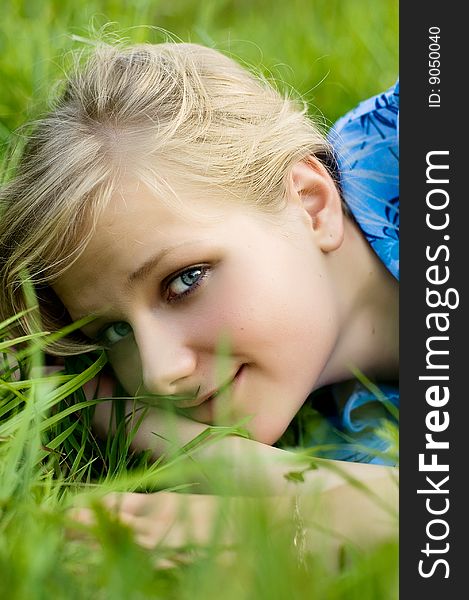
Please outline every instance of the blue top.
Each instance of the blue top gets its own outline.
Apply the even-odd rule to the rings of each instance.
[[[399,278],[399,83],[386,92],[366,100],[337,121],[329,133],[329,139],[335,151],[340,173],[340,178],[344,199],[370,245],[393,276]],[[396,423],[398,418],[399,394],[397,386],[389,383],[375,385],[365,379],[361,383],[357,380],[354,389],[344,406],[339,405],[333,385],[313,392],[277,444],[282,447],[289,446],[315,447],[315,455],[327,458],[379,464],[397,464],[397,456],[391,456],[387,451],[391,445],[392,429],[388,427],[386,435],[386,422]]]

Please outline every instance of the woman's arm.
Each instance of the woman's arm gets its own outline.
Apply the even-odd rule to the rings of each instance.
[[[211,484],[207,474],[216,470],[217,465],[222,466],[229,475],[229,482],[236,491],[242,490],[246,495],[254,495],[259,493],[272,495],[306,493],[318,490],[326,491],[343,485],[345,481],[358,483],[373,488],[376,480],[390,479],[394,486],[397,475],[397,469],[383,466],[313,458],[309,458],[306,453],[300,454],[290,452],[237,436],[227,436],[221,439],[207,442],[191,452],[190,468],[188,472],[189,479],[194,477],[194,460],[201,465],[200,473],[202,478],[198,481],[199,489],[206,491],[206,486]],[[199,423],[161,409],[150,406],[132,441],[133,449],[139,451],[151,449],[156,460],[162,455],[171,456],[176,450],[189,442],[207,429],[207,425]],[[105,435],[111,423],[112,402],[119,400],[101,402],[96,409],[94,423],[99,434]],[[129,431],[140,415],[133,400],[126,400],[126,413],[134,415],[129,421]],[[301,477],[304,481],[300,484],[297,476],[290,475],[301,471]],[[180,478],[185,475],[182,467],[178,471]]]
[[[210,544],[213,540],[213,533],[220,518],[223,526],[218,528],[216,543],[221,547],[242,548],[246,540],[242,539],[244,529],[240,526],[253,512],[263,515],[267,531],[285,531],[284,542],[297,550],[300,560],[306,552],[319,553],[334,566],[339,566],[340,550],[346,544],[364,550],[385,541],[396,539],[398,528],[396,515],[384,508],[373,496],[350,484],[344,483],[321,493],[300,493],[294,496],[285,495],[260,497],[233,496],[225,497],[213,495],[161,492],[148,494],[134,493],[119,493],[107,494],[102,500],[102,504],[123,523],[130,527],[138,544],[149,549],[159,545],[184,552],[186,546]],[[373,479],[373,489],[379,498],[386,498],[388,505],[397,505],[397,485],[388,477]],[[96,512],[85,507],[73,510],[73,519],[86,524],[93,524]]]
[[[238,512],[261,497],[267,503],[273,524],[283,519],[296,520],[294,536],[300,532],[307,551],[325,547],[335,561],[343,541],[348,540],[363,547],[392,537],[397,531],[398,496],[397,469],[381,466],[310,458],[236,436],[229,436],[206,444],[191,452],[191,460],[184,462],[189,468],[185,471],[183,461],[164,484],[195,483],[196,494],[163,492],[148,494],[133,493],[113,494],[104,499],[105,505],[115,512],[120,520],[131,527],[139,544],[151,548],[162,542],[172,547],[183,546],[188,539],[202,543],[208,540],[213,527],[213,521],[221,502],[227,502],[227,498],[218,498],[217,494],[229,494],[230,507],[226,531],[231,544]],[[151,449],[156,459],[163,454],[169,455],[205,430],[207,426],[157,408],[150,407],[131,444],[136,451]],[[95,415],[95,425],[99,433],[105,434],[111,421],[112,403],[120,400],[100,402]],[[74,516],[79,520],[87,522],[94,517],[92,511],[82,508]],[[131,415],[137,405],[134,401],[126,400],[126,412]],[[129,429],[139,414],[138,410],[129,421]]]

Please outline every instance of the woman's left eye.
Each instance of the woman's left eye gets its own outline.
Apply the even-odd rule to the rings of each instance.
[[[132,333],[132,329],[129,323],[119,321],[119,322],[112,323],[105,328],[98,334],[97,338],[102,345],[108,349],[115,344],[128,336]]]
[[[210,267],[207,265],[197,265],[186,269],[174,277],[169,280],[165,287],[165,291],[169,302],[177,301],[192,293],[201,285],[202,281],[206,278],[210,271]]]

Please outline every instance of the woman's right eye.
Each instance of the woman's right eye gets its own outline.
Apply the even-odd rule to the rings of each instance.
[[[176,275],[169,279],[165,285],[166,296],[166,300],[171,303],[177,302],[194,293],[199,288],[210,273],[211,269],[209,265],[202,264],[189,267],[181,271]]]
[[[114,322],[99,333],[98,338],[101,344],[106,347],[110,347],[128,336],[132,333],[132,328],[128,323],[124,322]]]

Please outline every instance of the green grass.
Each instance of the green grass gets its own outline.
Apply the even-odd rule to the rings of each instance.
[[[293,525],[287,518],[281,527],[272,528],[268,507],[260,501],[239,511],[237,522],[242,545],[233,549],[234,559],[220,565],[217,530],[211,543],[192,554],[192,561],[164,569],[154,567],[163,558],[174,557],[174,551],[162,545],[149,552],[137,546],[129,530],[99,509],[95,495],[118,489],[157,490],[175,484],[181,463],[191,467],[191,461],[177,455],[162,463],[152,464],[147,453],[133,454],[124,426],[123,406],[116,401],[116,433],[104,440],[97,439],[90,430],[94,401],[86,401],[80,386],[103,366],[105,357],[98,354],[69,362],[63,372],[45,379],[42,374],[41,334],[29,340],[27,346],[6,339],[7,324],[0,325],[0,352],[10,359],[0,367],[0,599],[123,599],[134,598],[254,600],[327,599],[391,600],[397,597],[397,538],[366,552],[351,544],[345,547],[340,570],[331,568],[320,550],[307,557],[307,569],[299,568],[297,555],[292,547]],[[172,0],[89,0],[85,3],[69,0],[7,0],[3,3],[0,35],[0,161],[17,127],[46,110],[70,50],[77,49],[105,25],[108,34],[125,35],[131,42],[162,41],[167,31],[184,41],[204,43],[224,50],[276,81],[281,88],[294,88],[309,101],[312,114],[323,114],[327,125],[362,99],[391,86],[397,75],[397,2],[365,0],[292,0],[288,3],[269,0]],[[96,506],[97,524],[85,537],[71,536],[67,507],[83,496]],[[227,479],[222,462],[214,471],[213,478]],[[218,527],[223,531],[223,516],[228,500],[222,504]],[[214,431],[208,437],[228,435],[229,431]]]
[[[0,599],[75,598],[110,598],[219,599],[221,589],[226,600],[311,598],[322,599],[390,600],[397,597],[397,536],[365,551],[356,543],[344,542],[339,569],[326,558],[341,536],[341,531],[324,532],[321,512],[310,529],[311,535],[321,538],[321,544],[301,562],[292,542],[295,534],[295,522],[287,515],[274,519],[271,514],[272,504],[261,497],[232,510],[229,466],[220,460],[210,464],[210,478],[221,494],[220,509],[210,541],[206,544],[186,544],[176,550],[163,543],[147,551],[136,544],[129,529],[112,518],[100,508],[99,497],[111,491],[152,491],[178,488],[178,483],[197,479],[198,467],[191,457],[195,448],[231,433],[243,433],[233,428],[210,428],[196,440],[157,463],[151,463],[146,453],[135,455],[130,446],[132,435],[125,432],[122,406],[117,400],[115,415],[117,431],[101,441],[91,434],[91,417],[96,401],[84,399],[81,385],[105,366],[105,355],[86,356],[67,370],[44,377],[42,347],[48,336],[34,334],[22,348],[17,339],[8,339],[8,325],[0,324],[0,342],[4,360],[0,369],[0,582]],[[67,510],[70,506],[84,503],[95,508],[96,524],[91,527],[73,525]],[[230,561],[220,561],[221,538],[229,523],[235,523],[238,542],[230,547]],[[312,493],[302,512],[315,511],[316,498]],[[289,479],[301,487],[303,465]],[[171,561],[171,568],[158,568],[162,560]],[[365,488],[363,494],[373,494]]]
[[[217,483],[218,489],[225,490],[209,542],[205,544],[186,544],[176,550],[161,543],[150,551],[139,547],[128,528],[117,521],[101,508],[98,498],[110,491],[151,491],[174,488],[179,480],[188,481],[198,468],[191,458],[194,448],[237,431],[233,428],[209,428],[196,442],[152,465],[145,454],[135,456],[130,449],[131,434],[127,435],[122,426],[100,443],[90,434],[90,421],[95,401],[82,401],[80,386],[104,366],[105,356],[87,357],[76,375],[59,372],[45,377],[43,371],[42,336],[34,336],[22,353],[16,339],[1,342],[4,359],[0,372],[0,586],[0,599],[79,599],[102,598],[219,599],[221,589],[226,600],[289,600],[293,598],[387,600],[397,598],[397,539],[386,541],[367,552],[352,542],[344,542],[339,569],[326,558],[341,532],[323,532],[321,514],[310,530],[322,540],[321,545],[301,562],[292,542],[296,523],[288,516],[272,519],[272,505],[264,498],[255,498],[233,510],[228,483]],[[67,508],[84,502],[95,509],[96,522],[92,527],[72,525]],[[228,524],[227,514],[236,526],[237,542],[229,546],[229,560],[219,558],[226,547],[221,539]],[[210,478],[216,482],[227,482],[226,464],[217,461],[211,464]],[[0,336],[6,336],[8,327],[0,325]],[[124,418],[116,410],[116,420],[121,426]],[[170,567],[161,568],[161,560],[169,561]],[[69,395],[72,390],[77,390],[71,405]],[[301,485],[301,476],[297,476],[295,485]],[[310,499],[314,511],[314,495]]]
[[[397,19],[398,4],[396,0],[291,0],[287,3],[268,0],[174,0],[170,2],[163,0],[88,0],[82,3],[71,0],[6,0],[2,5],[2,18],[0,26],[0,141],[7,141],[10,134],[28,118],[44,110],[56,79],[61,74],[64,53],[81,45],[79,38],[90,38],[90,28],[99,31],[103,26],[109,34],[117,32],[133,42],[162,41],[167,30],[178,39],[210,45],[229,53],[273,78],[281,87],[294,88],[309,101],[312,113],[322,113],[329,124],[360,101],[393,85],[398,71],[397,46],[398,42]]]

